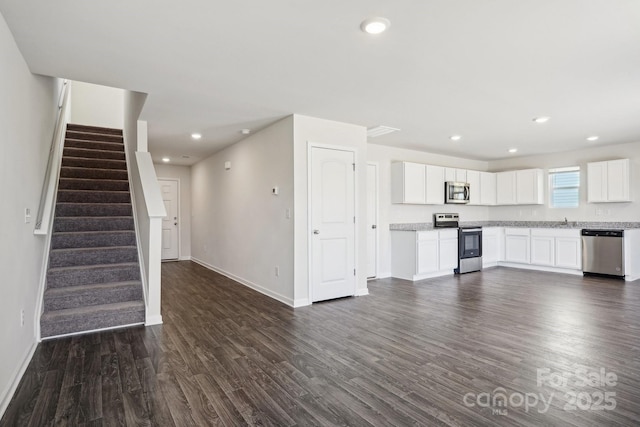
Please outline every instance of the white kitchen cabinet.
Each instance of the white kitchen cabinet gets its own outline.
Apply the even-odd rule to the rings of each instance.
[[[554,266],[555,262],[555,239],[553,236],[543,235],[537,235],[535,229],[531,229],[531,250],[530,263],[536,265]]]
[[[480,172],[478,171],[468,170],[466,178],[468,183],[470,187],[470,196],[469,205],[481,205],[481,191]]]
[[[445,168],[445,182],[467,182],[467,170],[463,169],[453,168]]]
[[[606,202],[627,202],[631,201],[630,194],[630,163],[629,158],[609,161],[587,163],[587,199],[589,203]]]
[[[496,201],[496,205],[513,205],[517,203],[516,194],[516,171],[507,171],[505,172],[500,172],[496,173],[496,192],[497,190]]]
[[[391,203],[416,204],[425,204],[426,200],[426,165],[407,162],[395,162],[391,164]]]
[[[582,248],[581,229],[552,229],[555,237],[555,261],[554,266],[556,267],[575,270],[582,270]]]
[[[502,205],[531,204],[544,204],[544,175],[542,169],[527,169],[522,170],[499,172],[496,175],[496,205]]]
[[[491,206],[496,204],[496,174],[489,172],[479,172],[480,180],[480,205]],[[471,195],[473,195],[474,190],[472,186],[471,191]]]
[[[439,245],[439,270],[452,270],[458,267],[458,229],[452,229],[450,230],[443,230],[439,231],[439,237],[438,241]]]
[[[444,204],[444,168],[440,166],[426,165],[426,193],[425,198],[426,204],[437,204],[441,205]]]
[[[510,262],[528,264],[530,263],[530,230],[527,228],[505,228],[505,261]]]
[[[457,228],[439,231],[435,230],[423,231],[391,231],[391,276],[412,281],[449,274],[453,274],[453,270],[457,267]]]
[[[524,170],[516,170],[516,204],[544,204],[544,174],[542,169],[528,169]]]
[[[417,249],[417,274],[424,274],[438,271],[439,267],[439,262],[438,235],[438,231],[426,231],[417,233],[418,244]]]
[[[484,227],[482,235],[482,246],[483,267],[495,266],[498,262],[502,260],[501,251],[503,236],[503,229],[500,227]]]

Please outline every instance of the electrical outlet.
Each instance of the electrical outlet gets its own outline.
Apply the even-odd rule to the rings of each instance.
[[[290,219],[291,217],[291,211],[288,207],[285,212],[285,215],[286,219]]]
[[[20,312],[20,321],[21,327],[24,327],[25,322],[24,309],[21,309]]]
[[[279,277],[279,266],[275,266],[275,276],[278,277]]]
[[[31,222],[31,213],[30,208],[25,208],[25,215],[24,220],[26,225],[27,224]]]

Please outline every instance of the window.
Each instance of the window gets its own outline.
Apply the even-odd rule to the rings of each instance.
[[[549,169],[550,191],[550,207],[555,208],[574,208],[579,206],[580,167],[567,167],[563,168]]]

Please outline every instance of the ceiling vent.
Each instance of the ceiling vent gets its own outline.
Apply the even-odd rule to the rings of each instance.
[[[376,126],[378,127],[368,128],[367,131],[367,136],[370,137],[377,137],[394,132],[400,131],[400,129],[387,126]]]

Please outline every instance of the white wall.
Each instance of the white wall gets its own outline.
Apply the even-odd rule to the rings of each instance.
[[[389,224],[396,223],[412,223],[433,222],[433,213],[450,212],[456,212],[460,214],[461,221],[483,221],[489,219],[490,212],[488,207],[480,206],[452,205],[415,205],[391,204],[391,187],[390,164],[395,161],[407,161],[441,166],[484,171],[489,167],[487,162],[466,159],[417,151],[372,144],[367,145],[367,160],[378,164],[379,200],[378,237],[379,235],[378,251],[379,255],[378,266],[378,277],[389,277],[391,270],[391,249]]]
[[[2,275],[0,282],[0,400],[0,418],[5,409],[36,344],[36,334],[35,323],[40,316],[36,311],[45,240],[45,236],[34,236],[33,232],[51,143],[54,130],[60,84],[56,79],[31,74],[1,14],[0,17],[0,94],[0,183],[0,199],[3,207],[0,211],[0,271]],[[32,217],[31,223],[25,225],[24,208],[30,208]],[[24,310],[24,327],[20,324],[20,310]]]
[[[180,243],[180,259],[187,260],[191,258],[191,220],[192,216],[191,211],[191,167],[154,163],[158,179],[175,179],[179,180],[179,199]]]
[[[545,189],[545,205],[491,207],[490,212],[490,219],[496,220],[549,221],[563,220],[566,216],[571,221],[640,221],[640,142],[634,143],[585,148],[581,150],[543,155],[523,157],[490,162],[489,166],[491,171],[497,171],[530,168],[541,168],[545,169],[570,166],[581,166],[581,176],[580,207],[571,209],[556,209],[548,207],[548,185]],[[630,157],[632,203],[587,203],[587,162],[610,160]],[[545,186],[549,182],[545,178]],[[602,214],[597,214],[598,209]]]
[[[293,209],[293,117],[288,117],[201,161],[192,166],[192,241],[191,249],[192,259],[290,305],[294,300],[293,279],[293,219],[287,219],[285,215],[287,209]],[[271,188],[278,185],[280,194],[276,196],[271,194]],[[225,170],[226,161],[231,162],[231,170]],[[274,276],[277,265],[280,271],[279,277]]]
[[[122,129],[124,125],[124,103],[125,91],[121,89],[91,84],[77,81],[73,81],[71,88],[71,123],[93,126]]]
[[[366,127],[298,115],[294,115],[294,154],[295,176],[295,208],[294,212],[295,226],[295,294],[296,306],[309,303],[309,284],[308,239],[309,235],[308,222],[308,147],[310,142],[314,143],[355,148],[356,152],[356,211],[358,227],[356,231],[357,246],[356,250],[358,258],[356,264],[357,276],[357,295],[363,295],[367,293],[366,272],[367,261],[366,256],[366,153],[367,149]]]

